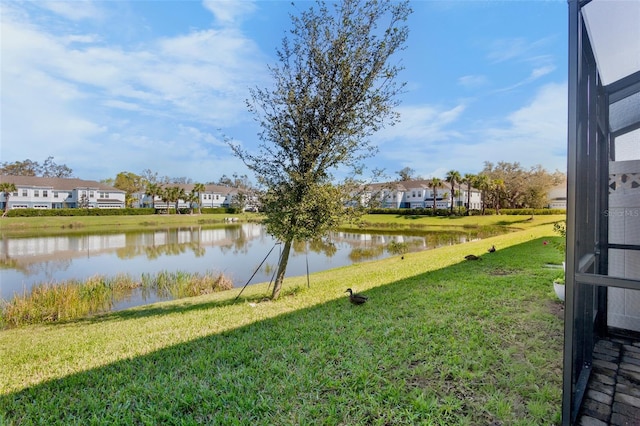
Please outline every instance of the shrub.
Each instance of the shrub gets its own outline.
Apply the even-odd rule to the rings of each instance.
[[[10,217],[40,217],[63,216],[114,216],[137,215],[151,215],[155,213],[154,208],[134,208],[112,209],[104,209],[94,208],[90,209],[74,208],[65,208],[61,209],[13,209],[8,211],[7,216]]]

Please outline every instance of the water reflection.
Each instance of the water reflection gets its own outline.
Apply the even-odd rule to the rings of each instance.
[[[237,224],[223,227],[198,226],[139,232],[20,238],[1,238],[0,243],[0,298],[9,299],[16,292],[27,291],[34,284],[44,282],[57,282],[75,279],[84,280],[95,275],[113,276],[122,273],[138,277],[145,273],[157,273],[161,271],[179,271],[190,272],[219,271],[232,279],[236,287],[243,286],[264,260],[264,262],[251,282],[263,282],[271,279],[279,258],[279,249],[274,249],[269,258],[264,259],[276,243],[259,224]],[[502,230],[471,230],[411,234],[411,231],[378,233],[334,232],[325,238],[294,244],[287,271],[287,276],[302,275],[308,270],[314,272],[362,261],[377,259],[399,253],[399,246],[404,251],[415,251],[477,239],[503,232]]]

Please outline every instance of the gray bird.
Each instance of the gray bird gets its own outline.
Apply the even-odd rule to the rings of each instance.
[[[366,303],[368,299],[368,297],[362,294],[358,293],[354,293],[351,288],[349,288],[345,291],[349,293],[349,296],[350,302],[356,305],[360,305]]]

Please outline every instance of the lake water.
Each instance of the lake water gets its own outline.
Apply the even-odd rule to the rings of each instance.
[[[232,279],[235,287],[243,287],[254,273],[250,283],[269,282],[278,263],[280,247],[260,224],[235,224],[221,228],[193,227],[149,231],[41,237],[9,238],[1,237],[0,242],[0,299],[10,300],[14,294],[28,291],[34,284],[46,282],[51,283],[74,279],[82,280],[97,275],[114,276],[125,272],[138,279],[142,273],[157,273],[163,271],[203,272],[207,271],[220,272]],[[389,251],[390,243],[405,243],[411,252],[478,239],[504,232],[500,230],[482,231],[472,229],[463,231],[441,231],[418,235],[405,230],[401,233],[379,233],[333,232],[322,242],[294,244],[287,269],[287,276],[295,276],[320,271],[363,261],[385,258],[396,254]],[[161,300],[152,295],[133,294],[129,299],[118,303],[116,310]]]

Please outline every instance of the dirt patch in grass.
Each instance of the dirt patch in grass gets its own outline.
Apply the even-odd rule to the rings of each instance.
[[[503,276],[516,274],[520,272],[519,270],[513,269],[496,268],[488,272],[488,275],[495,276]]]
[[[555,316],[558,318],[563,319],[564,317],[564,303],[563,303],[559,301],[554,301],[552,300],[547,303],[549,311]]]

